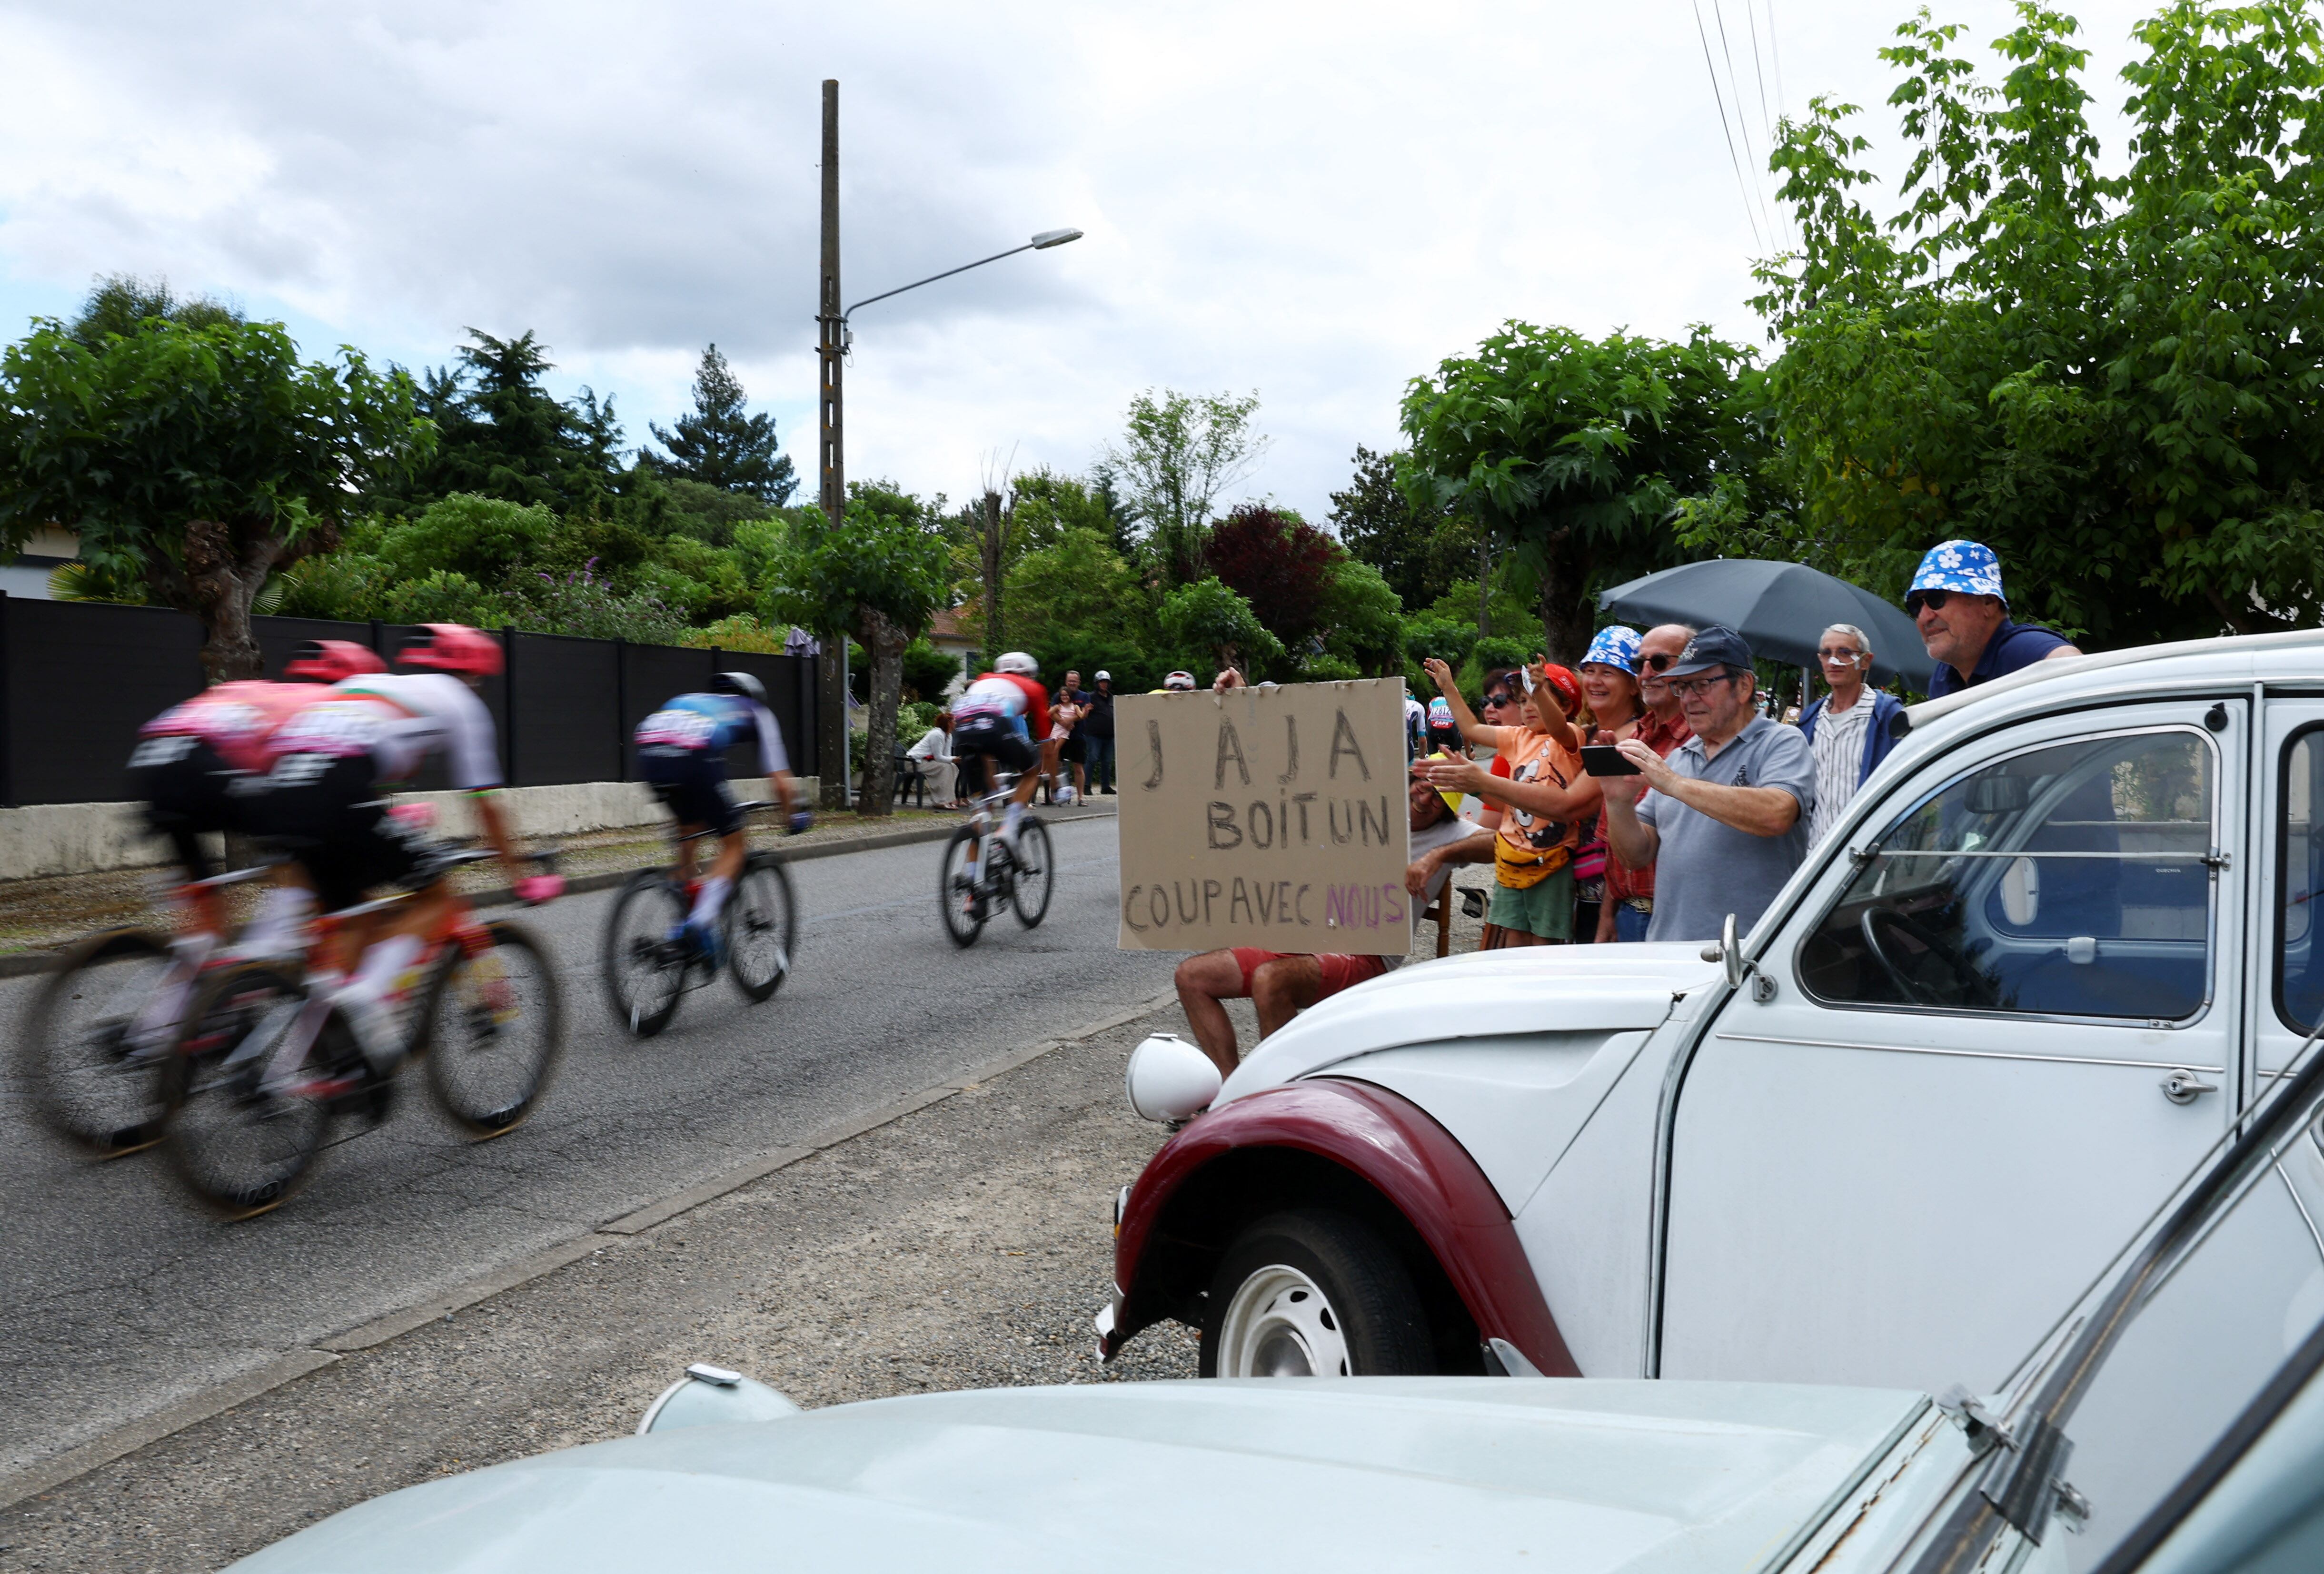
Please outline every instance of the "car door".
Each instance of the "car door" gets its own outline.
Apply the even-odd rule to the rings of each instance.
[[[2239,1032],[2240,956],[2247,702],[2208,699],[2095,710],[2019,724],[1932,760],[1889,793],[1758,953],[1760,975],[1723,1006],[1687,1067],[1669,1127],[1657,1367],[1663,1376],[1826,1381],[1925,1387],[1995,1383],[2223,1131]]]

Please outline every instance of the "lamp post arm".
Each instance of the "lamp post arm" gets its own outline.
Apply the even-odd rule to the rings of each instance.
[[[1033,244],[1027,244],[944,272],[854,303],[842,313],[840,320],[845,324],[854,309],[970,270],[1027,250],[1037,249]]]

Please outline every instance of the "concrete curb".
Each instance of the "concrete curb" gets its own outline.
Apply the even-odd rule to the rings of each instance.
[[[945,824],[872,834],[794,849],[779,846],[772,850],[783,862],[805,862],[846,854],[945,840],[958,828],[957,824]],[[0,956],[0,980],[47,971],[61,953],[58,951],[39,951]],[[576,877],[567,881],[566,895],[581,895],[617,888],[639,870],[632,868]],[[514,894],[509,888],[494,888],[467,895],[472,907],[498,907],[514,903]],[[1042,815],[1043,822],[1053,824],[1117,817],[1109,812],[1079,812]]]
[[[835,1148],[913,1113],[982,1085],[1062,1048],[1079,1044],[1165,1008],[1177,998],[1172,989],[1065,1036],[1043,1041],[972,1068],[959,1076],[810,1136],[796,1145],[777,1149],[555,1246],[382,1317],[288,1352],[251,1373],[220,1383],[12,1477],[0,1477],[0,1510],[55,1488],[143,1448],[331,1365],[557,1271],[818,1154]],[[897,833],[899,838],[935,840],[915,833]]]

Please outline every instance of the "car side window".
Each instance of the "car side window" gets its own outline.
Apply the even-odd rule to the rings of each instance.
[[[2195,730],[2174,728],[2072,741],[2020,753],[1956,778],[1915,803],[1885,830],[1800,953],[1801,981],[1812,996],[1833,1004],[1899,1006],[2158,1020],[2181,1020],[2200,1011],[2209,994],[2215,766],[2209,740]]]
[[[2277,1009],[2285,1025],[2302,1035],[2312,1031],[2324,1009],[2324,951],[2320,951],[2313,903],[2324,871],[2324,829],[2317,824],[2316,809],[2324,804],[2324,729],[2310,729],[2295,735],[2285,751],[2278,835],[2280,866],[2277,947]]]

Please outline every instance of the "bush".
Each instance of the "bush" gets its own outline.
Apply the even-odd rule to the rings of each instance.
[[[940,701],[953,679],[962,674],[962,663],[955,655],[937,648],[923,637],[913,640],[902,651],[902,691],[924,702]]]
[[[417,580],[442,569],[478,584],[497,587],[513,569],[538,557],[558,532],[558,518],[546,507],[457,492],[436,502],[415,520],[396,522],[381,532],[375,554],[399,579]]]
[[[1314,682],[1342,681],[1360,678],[1364,675],[1355,662],[1327,652],[1307,658],[1301,665],[1300,681]]]
[[[747,613],[732,615],[687,633],[682,642],[688,647],[768,654],[786,654],[788,626],[775,628]]]
[[[500,599],[463,574],[438,568],[416,579],[400,580],[392,585],[381,602],[378,615],[387,621],[408,624],[447,621],[485,628],[506,621],[506,609]]]
[[[640,643],[678,645],[689,632],[682,620],[658,598],[647,594],[622,594],[594,573],[592,565],[567,575],[535,574],[529,584],[521,578],[509,595],[511,621],[538,631],[600,639],[622,639]]]

